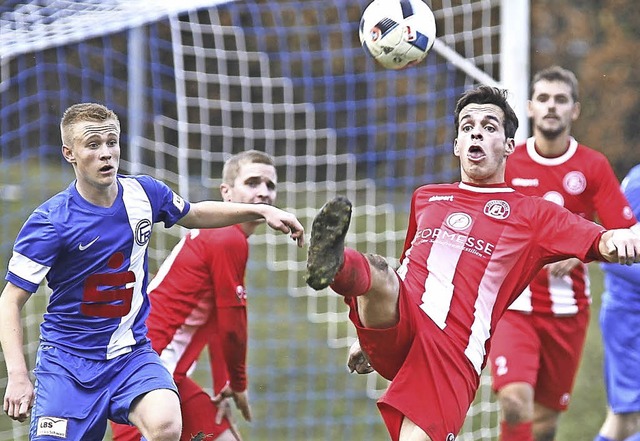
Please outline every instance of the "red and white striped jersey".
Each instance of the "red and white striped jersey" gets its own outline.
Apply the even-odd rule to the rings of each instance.
[[[598,225],[573,214],[557,205],[539,198],[529,197],[515,191],[504,184],[480,187],[460,183],[422,186],[413,195],[407,235],[398,273],[408,292],[419,306],[465,353],[479,374],[486,361],[489,339],[499,318],[527,285],[543,265],[573,256],[588,260],[601,257],[597,250],[597,241],[604,230]]]
[[[628,203],[620,188],[620,184],[605,155],[578,143],[571,137],[567,151],[563,155],[552,158],[543,157],[536,151],[534,138],[529,138],[526,143],[517,147],[512,155],[507,159],[506,176],[506,183],[523,194],[541,197],[566,208],[570,211],[590,220],[598,220],[606,229],[627,228],[635,224],[636,220]],[[565,315],[572,315],[589,305],[591,301],[587,265],[581,264],[574,268],[567,277],[554,277],[546,269],[542,269],[510,309],[546,314]]]
[[[248,258],[248,240],[239,224],[223,228],[192,230],[177,244],[161,266],[156,276],[149,284],[149,296],[151,303],[151,311],[147,321],[152,347],[159,353],[164,364],[175,377],[186,375],[187,369],[196,361],[205,345],[220,356],[211,360],[213,376],[223,376],[227,370],[234,391],[243,391],[246,387],[246,351],[247,337],[245,271]],[[214,378],[214,384],[223,384],[226,379]]]

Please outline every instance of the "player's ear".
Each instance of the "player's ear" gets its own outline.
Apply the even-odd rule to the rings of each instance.
[[[457,137],[455,140],[454,138],[453,151],[454,155],[458,157],[460,156],[460,151],[458,146],[458,142]]]
[[[69,146],[65,145],[63,145],[61,149],[62,150],[62,154],[64,158],[68,163],[75,164],[76,160],[73,151]]]
[[[232,201],[231,192],[231,188],[228,184],[224,183],[223,182],[220,186],[220,190],[223,201],[227,202],[231,202]]]
[[[505,156],[509,156],[510,155],[514,152],[515,148],[515,142],[514,138],[507,138],[505,144]]]
[[[575,102],[573,107],[572,118],[573,121],[577,120],[581,112],[581,106],[580,102]]]
[[[533,116],[533,104],[532,100],[528,100],[527,103],[527,114],[528,118],[532,118]]]

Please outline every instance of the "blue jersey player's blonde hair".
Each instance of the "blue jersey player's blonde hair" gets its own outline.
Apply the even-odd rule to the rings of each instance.
[[[62,117],[60,125],[62,140],[65,145],[70,146],[73,144],[73,132],[72,128],[76,123],[86,121],[97,122],[114,121],[119,131],[120,127],[119,117],[114,112],[103,105],[95,103],[79,103],[71,106],[65,111]]]

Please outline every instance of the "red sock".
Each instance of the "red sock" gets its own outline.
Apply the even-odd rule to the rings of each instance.
[[[371,274],[368,260],[362,253],[350,248],[344,248],[344,263],[342,267],[336,275],[333,282],[330,286],[338,294],[348,297],[358,296],[363,294],[369,290],[371,286]]]
[[[532,422],[519,423],[514,425],[509,424],[504,421],[502,421],[500,425],[501,428],[500,441],[534,441],[532,430]]]

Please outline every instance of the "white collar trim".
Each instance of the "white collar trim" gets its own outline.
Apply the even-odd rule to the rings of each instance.
[[[578,144],[576,140],[572,137],[570,137],[569,146],[566,152],[560,156],[552,158],[547,158],[542,156],[536,151],[535,144],[535,137],[531,137],[527,139],[526,144],[527,153],[533,161],[539,164],[549,166],[559,165],[564,163],[570,159],[574,155],[577,150]]]
[[[510,193],[515,191],[514,189],[507,187],[480,187],[474,186],[460,182],[459,184],[459,188],[462,189],[478,193]]]

